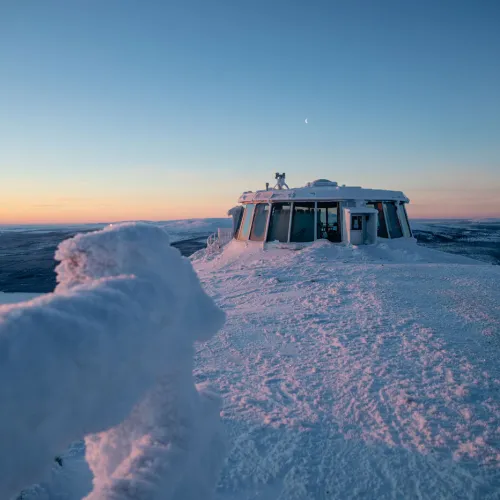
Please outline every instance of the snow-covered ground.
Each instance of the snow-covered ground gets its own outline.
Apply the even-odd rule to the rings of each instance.
[[[321,242],[292,249],[275,246],[264,251],[258,246],[231,242],[220,255],[205,256],[202,250],[191,259],[205,290],[227,314],[226,326],[210,341],[197,343],[194,368],[195,382],[212,386],[222,398],[221,420],[228,440],[227,458],[216,489],[216,500],[332,499],[357,498],[498,498],[500,480],[500,267],[401,241],[387,241],[371,247],[348,247]],[[66,470],[85,475],[80,452],[69,456]],[[50,495],[25,497],[70,500],[64,496],[54,496],[63,475],[55,472]],[[193,484],[201,479],[197,473],[190,474]],[[191,472],[179,466],[178,475]],[[0,300],[16,300],[6,293]],[[208,453],[203,464],[212,463]]]
[[[219,500],[369,498],[498,498],[500,480],[500,267],[399,242],[385,243],[372,247],[349,248],[322,242],[295,251],[276,248],[266,251],[234,242],[216,259],[204,260],[200,252],[193,263],[207,291],[227,313],[227,323],[220,333],[197,351],[195,375],[198,381],[207,381],[218,389],[224,400],[221,417],[230,440],[230,451],[216,492]]]

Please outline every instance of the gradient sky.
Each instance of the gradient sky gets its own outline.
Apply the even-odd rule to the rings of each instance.
[[[286,171],[289,185],[297,186],[321,177],[352,185],[403,190],[411,200],[411,217],[500,217],[500,2],[475,0],[375,0],[145,0],[1,0],[0,5],[0,223],[77,222],[224,216],[242,191],[263,188],[276,171]]]

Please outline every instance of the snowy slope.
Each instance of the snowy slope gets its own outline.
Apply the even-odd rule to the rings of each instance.
[[[224,400],[221,416],[232,446],[216,494],[219,500],[276,499],[386,498],[497,498],[500,485],[500,370],[498,360],[500,345],[500,267],[481,264],[467,258],[394,242],[371,247],[348,248],[320,242],[301,250],[274,249],[266,251],[232,242],[216,259],[193,262],[207,291],[228,315],[224,329],[197,352],[195,375],[198,381],[207,381],[219,391]]]

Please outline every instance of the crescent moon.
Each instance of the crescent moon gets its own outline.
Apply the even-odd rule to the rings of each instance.
[[[305,119],[305,124],[308,124],[308,118]]]

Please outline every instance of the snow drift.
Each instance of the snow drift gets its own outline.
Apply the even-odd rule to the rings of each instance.
[[[87,459],[94,475],[94,489],[88,498],[156,498],[161,487],[161,498],[173,498],[177,493],[185,498],[207,498],[213,488],[223,446],[218,427],[217,399],[205,389],[198,393],[192,378],[193,342],[209,339],[224,323],[224,315],[204,292],[189,261],[170,245],[169,237],[163,229],[147,224],[125,224],[78,236],[61,244],[56,254],[58,285],[54,293],[25,303],[0,306],[0,404],[2,411],[0,430],[0,498],[9,498],[23,488],[48,477],[55,456],[72,442],[86,436]],[[198,466],[201,476],[196,489],[183,474],[184,465],[193,472]]]

